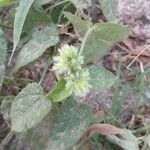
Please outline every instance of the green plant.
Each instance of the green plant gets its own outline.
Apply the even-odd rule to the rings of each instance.
[[[90,91],[95,91],[107,89],[115,86],[118,91],[119,85],[119,75],[116,76],[102,66],[98,65],[95,62],[101,59],[106,54],[108,49],[115,43],[121,41],[128,36],[129,32],[127,27],[114,23],[99,23],[93,24],[82,11],[83,9],[90,5],[91,1],[89,0],[82,1],[74,0],[58,0],[54,3],[52,3],[46,10],[41,7],[50,1],[45,0],[41,2],[40,0],[22,0],[16,1],[17,7],[14,15],[13,36],[13,49],[10,54],[7,51],[7,42],[3,30],[7,29],[7,25],[5,22],[1,22],[0,37],[0,89],[5,78],[6,56],[8,53],[9,59],[8,65],[10,65],[14,56],[18,53],[12,72],[14,76],[19,70],[28,64],[33,62],[43,55],[43,54],[48,48],[48,55],[50,55],[43,76],[44,76],[49,67],[49,63],[53,64],[52,71],[54,72],[57,82],[53,88],[48,93],[44,92],[42,86],[40,85],[42,80],[37,83],[28,83],[27,86],[22,89],[12,101],[10,112],[11,125],[11,132],[19,133],[15,135],[24,135],[24,138],[31,134],[30,139],[34,143],[31,147],[34,149],[38,150],[38,146],[35,146],[35,137],[39,137],[38,140],[42,139],[36,129],[39,125],[42,128],[46,118],[52,115],[52,119],[47,120],[52,123],[51,124],[44,134],[47,138],[41,143],[42,149],[53,150],[64,150],[73,147],[73,149],[80,148],[85,139],[90,137],[94,132],[82,140],[84,133],[88,131],[90,125],[94,124],[94,117],[91,109],[86,105],[77,102],[78,97],[83,97]],[[129,131],[105,125],[106,126],[95,126],[94,131],[106,136],[109,140],[118,145],[119,138],[114,135],[120,134],[123,142],[122,148],[126,147],[129,142],[126,135],[128,132],[131,138],[135,138],[133,146],[131,142],[132,149],[138,150],[138,145],[137,138]],[[66,26],[71,23],[81,39],[80,47],[66,44],[59,45],[60,41],[59,32],[58,28],[63,24]],[[114,14],[112,19],[109,12],[108,17],[105,11],[107,21],[116,22],[115,11],[113,11]],[[113,136],[110,136],[110,133],[104,133],[99,131],[100,130],[111,129],[113,128]],[[8,4],[13,1],[2,0],[0,4],[1,7]],[[81,16],[76,16],[70,12],[81,11]],[[57,10],[58,16],[56,20],[53,17],[53,13]],[[106,5],[104,1],[99,0],[105,10]],[[117,114],[117,110],[113,110],[113,115]],[[109,9],[114,9],[114,5]],[[87,17],[83,18],[83,13]],[[45,147],[44,142],[48,143]]]

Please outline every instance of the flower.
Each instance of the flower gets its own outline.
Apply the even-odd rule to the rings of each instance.
[[[89,91],[90,87],[91,87],[89,83],[90,77],[89,71],[82,68],[82,64],[84,63],[83,58],[84,57],[78,54],[78,50],[76,47],[67,45],[64,45],[61,49],[57,50],[59,51],[59,55],[55,57],[54,58],[54,64],[53,69],[56,73],[57,76],[62,78],[63,77],[66,81],[66,89],[72,93],[73,93],[77,96],[83,96]]]
[[[55,57],[54,58],[54,65],[53,70],[57,72],[55,73],[62,74],[67,74],[65,73],[69,74],[73,72],[76,72],[76,70],[81,70],[81,66],[83,63],[83,57],[78,55],[78,49],[76,47],[67,45],[64,45],[61,49],[57,50],[59,51],[59,55]]]
[[[72,75],[66,78],[67,84],[66,82],[66,87],[70,92],[75,93],[76,96],[85,96],[86,94],[89,90],[91,86],[89,85],[90,75],[88,70],[80,70],[82,71],[78,72],[74,75]]]

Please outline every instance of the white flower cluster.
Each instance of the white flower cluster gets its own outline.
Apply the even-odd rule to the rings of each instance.
[[[54,58],[54,64],[53,69],[59,77],[61,74],[66,80],[66,87],[70,92],[75,93],[75,95],[79,96],[83,96],[89,91],[90,87],[89,83],[90,77],[88,70],[82,68],[82,64],[84,63],[83,57],[78,54],[78,50],[76,47],[67,45],[64,45],[61,49],[57,50],[59,51],[59,55],[55,57]]]

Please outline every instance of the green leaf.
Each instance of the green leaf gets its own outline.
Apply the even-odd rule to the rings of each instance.
[[[59,102],[70,96],[72,94],[66,89],[65,84],[66,86],[66,80],[62,79],[60,80],[59,80],[57,84],[51,92],[50,90],[50,92],[47,96],[48,99],[54,102]]]
[[[19,3],[19,5],[16,12],[15,17],[14,25],[13,36],[13,48],[12,52],[9,62],[10,65],[11,60],[16,49],[19,41],[20,39],[21,34],[24,23],[28,12],[30,8],[34,1],[35,0],[20,0]]]
[[[124,26],[118,25],[120,24],[106,23],[95,24],[91,29],[89,29],[82,43],[81,49],[80,50],[80,54],[84,55],[85,59],[85,63],[92,61],[96,61],[103,57],[104,55],[110,47],[111,46],[115,43],[123,40],[127,36],[129,32],[128,33],[128,28]]]
[[[107,21],[112,22],[116,22],[117,18],[117,1],[115,0],[99,0],[100,6],[105,17],[106,17]]]
[[[90,85],[92,86],[92,90],[100,90],[109,88],[113,86],[117,79],[117,77],[112,73],[103,67],[100,67],[94,66],[89,69],[91,81],[90,79]]]
[[[0,0],[0,7],[3,7],[8,5],[16,1],[17,0]]]
[[[35,83],[30,83],[32,84],[29,84],[16,96],[13,102],[11,107],[10,114],[12,125],[12,130],[18,132],[24,132],[33,127],[37,124],[47,115],[51,108],[51,102],[46,99],[42,88],[39,84]]]
[[[7,47],[7,42],[4,34],[2,30],[0,28],[0,90],[4,79],[5,71],[5,65],[6,59],[6,55],[7,51],[6,53]]]
[[[79,9],[81,9],[86,8],[91,5],[91,0],[69,0]]]
[[[120,134],[121,137],[120,138],[117,136],[113,135],[109,135],[108,138],[110,141],[116,144],[122,148],[124,149],[122,150],[139,150],[138,139],[134,136],[130,130],[126,130],[125,128],[124,133]]]
[[[23,32],[29,33],[31,32],[33,28],[37,26],[45,23],[49,23],[51,20],[51,18],[44,13],[36,10],[32,8],[33,9],[30,9],[27,15],[23,28]]]
[[[55,25],[53,24],[49,25],[51,26],[44,26],[42,29],[38,30],[38,29],[33,33],[32,38],[27,44],[26,43],[19,54],[18,54],[15,67],[15,71],[19,69],[20,67],[24,66],[40,57],[48,47],[53,46],[57,44],[59,40],[57,29]]]
[[[77,17],[69,12],[64,12],[64,14],[67,18],[73,25],[76,31],[78,31],[80,35],[84,37],[86,33],[93,25],[91,21],[85,21],[78,17]]]
[[[54,121],[52,122],[52,126],[50,134],[49,142],[47,150],[65,150],[75,144],[80,138],[84,132],[85,132],[89,125],[92,121],[92,113],[89,107],[85,105],[79,105],[70,97],[62,105],[55,117]]]

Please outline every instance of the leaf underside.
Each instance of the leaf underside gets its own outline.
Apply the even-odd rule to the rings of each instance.
[[[48,47],[53,46],[57,44],[59,40],[57,29],[55,25],[54,24],[50,24],[50,26],[45,26],[40,30],[39,31],[37,27],[36,31],[33,33],[32,38],[27,44],[26,43],[20,52],[17,57],[15,68],[14,70],[16,71],[17,70],[21,67],[22,67],[35,60],[41,56]]]
[[[18,132],[24,132],[33,127],[37,124],[47,115],[51,108],[51,102],[46,99],[45,98],[44,93],[42,88],[39,84],[35,83],[30,83],[32,84],[29,84],[16,96],[13,102],[11,107],[10,114],[12,125],[12,130]]]

